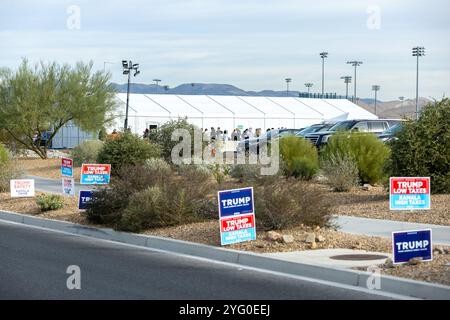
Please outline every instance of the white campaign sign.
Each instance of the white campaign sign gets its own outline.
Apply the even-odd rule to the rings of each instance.
[[[11,197],[34,197],[35,195],[35,183],[34,179],[13,179],[15,180],[10,180],[10,185]]]
[[[68,196],[75,196],[75,183],[73,178],[62,178],[62,181],[63,195]]]

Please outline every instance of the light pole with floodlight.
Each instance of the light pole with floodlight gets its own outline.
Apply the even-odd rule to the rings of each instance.
[[[356,93],[356,70],[358,66],[359,66],[364,62],[358,61],[347,61],[347,64],[351,64],[354,68],[354,93],[353,102],[357,103],[356,102],[356,98],[357,100]]]
[[[329,57],[328,56],[328,52],[322,52],[321,51],[320,56],[322,60],[322,98],[324,94],[324,62],[325,58]]]
[[[420,57],[425,55],[425,51],[424,47],[421,47],[417,46],[412,49],[412,56],[418,57],[417,58],[416,71],[416,119],[417,121],[419,117],[418,102],[418,93],[419,73],[419,57]]]
[[[136,76],[140,73],[139,68],[139,64],[137,63],[133,64],[132,61],[122,60],[123,72],[124,75],[128,75],[127,90],[127,91],[126,112],[124,126],[124,130],[125,132],[128,128],[128,116],[129,104],[130,84],[130,79],[131,71],[134,70],[134,76]]]

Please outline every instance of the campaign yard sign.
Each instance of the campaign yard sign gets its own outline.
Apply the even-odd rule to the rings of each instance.
[[[218,192],[219,219],[220,225],[221,245],[227,245],[252,240],[256,240],[256,234],[254,208],[253,188],[246,188],[227,190]]]
[[[392,233],[393,257],[393,263],[398,264],[407,262],[413,258],[421,257],[423,261],[432,261],[432,233],[431,229],[425,229],[423,230],[397,231]]]
[[[73,177],[73,160],[69,158],[63,158],[65,157],[61,158],[61,172],[62,176]]]
[[[34,179],[12,179],[14,180],[10,180],[10,189],[11,197],[34,197],[35,195],[35,183]]]
[[[75,183],[73,178],[62,178],[62,185],[63,195],[68,196],[75,196]]]
[[[79,194],[79,198],[78,207],[80,210],[84,210],[88,208],[88,204],[92,199],[93,191],[91,190],[80,190]]]
[[[430,177],[390,177],[390,210],[423,210],[430,209]]]
[[[80,184],[91,184],[89,185],[98,184],[109,184],[110,180],[111,164],[82,164],[80,182]]]

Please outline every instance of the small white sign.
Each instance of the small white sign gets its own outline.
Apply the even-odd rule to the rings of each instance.
[[[68,196],[75,196],[75,182],[73,178],[62,178],[62,183],[63,195]]]
[[[10,185],[11,197],[34,197],[35,195],[35,183],[34,179],[13,179],[15,180],[10,180]]]

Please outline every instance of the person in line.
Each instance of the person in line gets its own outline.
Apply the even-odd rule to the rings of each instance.
[[[146,128],[143,134],[143,139],[148,139],[150,134],[150,132],[148,128]]]
[[[215,140],[216,138],[216,132],[214,127],[211,127],[210,137],[211,141]]]

